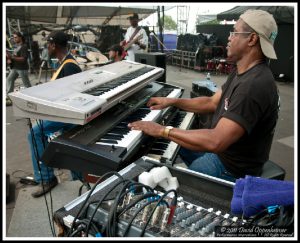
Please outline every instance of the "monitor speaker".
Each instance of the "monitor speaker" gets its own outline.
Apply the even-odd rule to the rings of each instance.
[[[159,78],[155,81],[164,82],[166,82],[166,53],[152,52],[150,53],[136,53],[135,56],[135,61],[141,63],[145,64],[162,68],[165,70],[164,74]]]

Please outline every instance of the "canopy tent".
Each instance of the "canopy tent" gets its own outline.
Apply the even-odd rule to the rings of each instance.
[[[264,10],[272,14],[278,25],[284,23],[289,24],[294,24],[294,7],[288,6],[238,6],[228,10],[217,14],[217,19],[220,20],[237,20],[242,13],[249,9],[259,9]]]
[[[18,19],[28,21],[30,21],[31,24],[35,22],[49,23],[63,25],[63,24],[88,25],[119,25],[123,27],[127,27],[131,25],[130,24],[127,17],[134,12],[139,14],[139,18],[143,19],[156,12],[158,7],[154,6],[144,6],[140,7],[136,6],[135,7],[121,6],[102,6],[96,5],[94,6],[6,6],[6,17],[9,18]],[[165,10],[172,8],[173,7],[166,7]]]
[[[275,77],[277,77],[281,74],[285,74],[286,80],[294,81],[294,17],[294,7],[286,6],[239,6],[224,12],[218,14],[217,17],[218,20],[237,20],[241,14],[245,12],[248,9],[259,9],[267,11],[273,15],[275,20],[278,25],[278,35],[274,44],[274,46],[278,60],[270,60],[270,67]]]

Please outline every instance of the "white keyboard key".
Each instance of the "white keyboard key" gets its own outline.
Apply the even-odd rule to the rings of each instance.
[[[142,136],[142,131],[135,130],[131,130],[130,132],[125,135],[124,136],[121,140],[117,140],[117,144],[114,144],[102,142],[96,142],[96,144],[101,145],[112,145],[120,147],[127,148],[127,150],[131,149],[140,139]],[[149,113],[143,118],[140,120],[145,121],[156,121],[163,112],[165,112],[167,109],[163,110],[153,110]],[[175,98],[179,97],[181,93],[181,89],[175,89],[166,97],[171,98]]]

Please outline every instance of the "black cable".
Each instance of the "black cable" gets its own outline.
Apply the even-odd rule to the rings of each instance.
[[[76,227],[80,227],[82,225],[86,226],[81,230],[84,234],[84,231],[86,231],[86,228],[89,222],[88,223],[88,219],[83,219],[76,221],[75,225]],[[92,233],[91,231],[91,233],[92,235],[98,233],[99,231],[95,224],[93,222],[91,225],[92,230],[91,228]]]
[[[44,190],[44,186],[43,179],[40,166],[39,164],[40,158],[38,151],[37,145],[33,129],[32,124],[30,119],[28,117],[28,125],[30,129],[31,136],[33,148],[34,155],[36,160],[41,177],[41,185],[43,190]],[[44,197],[47,210],[48,218],[50,225],[51,231],[53,236],[55,237],[56,235],[54,224],[55,223],[51,220],[48,203],[46,197],[45,193],[44,196]],[[51,212],[53,212],[52,201],[51,199]],[[50,194],[50,196],[52,200],[52,196]],[[47,171],[49,174],[48,170]],[[43,134],[42,135],[43,137]],[[52,214],[53,216],[53,213]]]
[[[98,202],[89,220],[89,223],[86,230],[87,230],[86,234],[88,233],[90,225],[97,211],[97,210],[107,196],[114,190],[115,190],[115,189],[118,185],[127,181],[126,178],[124,181],[124,179],[120,181],[116,184],[116,185],[106,192]]]
[[[154,190],[150,187],[141,183],[132,181],[133,182],[125,184],[123,187],[120,191],[118,196],[116,197],[114,205],[112,206],[109,214],[109,218],[107,226],[107,236],[116,236],[116,232],[118,221],[121,215],[134,206],[140,201],[150,197],[154,197],[158,195],[152,191]],[[132,186],[136,186],[136,189],[140,187],[143,187],[148,190],[147,194],[142,195],[134,201],[132,202],[128,205],[121,211],[117,212],[117,207],[120,201],[127,193],[131,192],[130,187],[134,187]],[[124,193],[121,192],[128,188],[128,190]],[[169,206],[167,202],[163,201],[167,206]],[[150,190],[152,193],[149,193]]]
[[[287,227],[294,223],[294,219],[293,208],[289,207],[281,206],[276,206],[275,211],[271,211],[269,207],[266,208],[258,212],[257,214],[253,215],[247,220],[245,225],[249,226],[250,225],[273,226],[271,225],[278,226],[285,226]],[[254,208],[256,207],[251,207]]]
[[[133,187],[134,185],[141,184],[134,181],[130,180],[121,188],[121,189],[115,199],[115,203],[112,206],[109,213],[108,218],[109,219],[106,228],[107,236],[115,236],[115,231],[117,227],[117,207],[119,204],[120,200],[124,199],[127,194],[127,193],[131,191],[130,187]],[[128,189],[127,191],[125,190]],[[124,191],[126,192],[123,192]]]
[[[82,183],[81,188],[80,186],[78,196],[81,196],[83,187],[85,186],[87,189],[88,190],[92,189],[91,188],[91,187],[88,182],[85,182],[80,179],[79,179]]]
[[[39,126],[41,133],[41,140],[43,145],[44,151],[46,148],[46,144],[48,144],[48,141],[46,140],[46,136],[44,132],[44,129],[43,120],[37,120],[37,125]],[[53,210],[53,202],[52,193],[50,189],[49,193],[50,201],[50,210],[52,218],[53,218],[54,213]],[[54,222],[55,221],[51,220],[54,233],[54,235],[56,235]],[[49,170],[47,166],[47,172],[48,178],[50,177]],[[43,191],[45,191],[43,182],[43,178],[42,180],[42,185]],[[45,200],[47,200],[46,197],[45,192],[44,195]],[[42,173],[40,173],[41,177],[42,179]]]
[[[125,185],[124,185],[119,194],[116,198],[116,202],[114,205],[116,206],[111,209],[112,215],[111,213],[113,220],[111,221],[112,223],[112,233],[110,230],[110,235],[112,236],[116,236],[116,232],[118,222],[117,217],[117,213],[118,215],[118,220],[120,216],[117,211],[117,207],[121,199],[123,199],[128,193],[132,191],[132,187],[136,186],[135,190],[136,189],[140,187],[144,187],[146,189],[150,191],[152,191],[154,190],[150,187],[141,183],[133,181],[131,181],[131,184]],[[143,198],[140,198],[140,200],[133,202],[129,205],[132,205],[125,210],[125,211],[123,209],[123,213],[130,208],[135,205],[138,201],[143,200]],[[127,189],[129,189],[123,193],[122,192]],[[150,196],[146,194],[148,198]],[[154,197],[157,194],[153,194]],[[110,225],[109,226],[110,228]]]
[[[149,201],[138,209],[133,216],[130,221],[129,221],[127,226],[125,230],[124,231],[123,237],[125,237],[132,224],[132,223],[139,213],[147,206],[152,203],[153,203],[158,200],[158,198],[154,198],[154,200],[153,201]],[[168,203],[167,202],[163,200],[162,202],[166,203],[167,207],[169,207]]]
[[[114,217],[115,212],[121,198],[120,196],[122,195],[123,190],[125,190],[132,182],[130,180],[126,180],[125,185],[123,185],[123,186],[117,195],[113,205],[112,206],[108,214],[108,218],[106,230],[107,236],[114,236],[114,227],[111,227],[111,226],[114,222],[112,220]]]
[[[77,234],[83,230],[84,228],[84,226],[80,226],[73,232],[72,233],[70,236],[71,237],[76,236],[76,234]]]
[[[108,199],[104,200],[108,195],[111,192],[120,184],[123,182],[125,182],[125,180],[123,181],[121,181],[118,183],[102,197],[102,199],[98,201],[90,202],[86,208],[86,209],[90,207],[89,206],[90,204],[98,202],[92,215],[90,218],[90,222],[92,222],[93,219],[97,211],[97,210],[101,204],[105,201],[111,200],[113,199],[117,200],[117,198]],[[153,190],[152,191],[154,190],[150,187],[137,182],[134,182],[128,186],[136,185],[139,186],[137,187],[142,186],[149,190]],[[124,196],[130,191],[128,191],[121,194],[120,198],[124,198]],[[89,225],[86,230],[87,230],[86,234],[88,233],[89,227]],[[124,187],[123,185],[123,189],[122,187],[121,192],[123,191]],[[127,188],[126,186],[125,189]]]
[[[172,189],[173,190],[169,190],[163,194],[151,212],[149,217],[143,228],[141,232],[140,237],[143,237],[145,231],[148,224],[149,224],[150,220],[152,217],[152,216],[154,213],[157,207],[161,202],[164,198],[165,197],[171,192],[172,192],[176,195],[173,196],[177,198],[177,194],[176,190]]]
[[[135,213],[131,219],[128,223],[127,227],[125,228],[124,233],[122,237],[125,237],[127,235],[128,231],[130,228],[132,224],[132,223],[136,217],[144,208],[150,204],[155,202],[155,200],[153,201],[149,201],[139,208]]]
[[[44,131],[43,120],[37,120],[37,124],[39,127],[41,132],[42,138],[42,140],[41,140],[43,144],[44,150],[46,147],[46,141],[47,143],[46,138]]]
[[[151,187],[138,182],[134,182],[131,186],[136,186],[136,188],[142,187],[148,190],[147,193],[152,192],[153,194],[154,190]],[[140,199],[139,201],[139,197],[136,201],[132,202],[128,205],[127,205],[125,209],[122,210],[124,211],[119,211],[116,213],[120,214],[117,216],[120,217],[124,212],[128,210],[138,202],[143,199]],[[124,193],[121,197],[121,198],[125,196],[126,194],[130,192],[130,190],[125,192]],[[144,195],[143,193],[142,195]],[[156,195],[155,193],[154,195]]]
[[[20,169],[14,171],[10,174],[15,178],[19,178],[18,179],[22,178],[22,176],[16,176],[14,175],[18,172],[22,172],[26,175],[24,176],[29,176],[33,175],[33,174]]]
[[[134,201],[127,205],[125,209],[119,213],[119,217],[121,216],[128,210],[137,204],[138,202],[150,197],[154,197],[158,195],[155,193],[148,193],[146,194],[145,194],[141,196]]]
[[[123,179],[118,173],[114,172],[109,172],[107,173],[98,179],[96,183],[92,189],[89,194],[88,194],[86,199],[76,216],[73,221],[73,223],[77,221],[76,220],[79,216],[79,215],[83,209],[84,206],[90,197],[91,194],[99,183],[101,182],[105,175],[106,176],[110,174],[112,174],[120,176],[119,178],[122,178],[122,180],[121,182],[123,182]],[[86,215],[88,207],[91,204],[87,204],[89,205],[87,206],[85,211],[84,211]],[[87,235],[88,233],[89,227],[87,227]],[[72,232],[72,228],[71,226],[71,230]],[[113,187],[112,189],[114,189]],[[96,210],[95,211],[96,213]]]
[[[286,216],[286,220],[283,222],[283,226],[287,226],[288,227],[293,225],[294,223],[294,208],[292,207],[286,207],[287,212]]]
[[[123,180],[123,178],[119,173],[114,171],[110,171],[101,176],[97,181],[86,197],[85,201],[83,202],[81,207],[78,212],[74,218],[74,219],[71,226],[70,230],[67,236],[71,236],[70,235],[74,227],[74,222],[76,222],[76,221],[80,215],[85,205],[89,199],[91,195],[100,182],[102,182],[103,178],[110,175],[115,175],[119,177],[119,178]]]

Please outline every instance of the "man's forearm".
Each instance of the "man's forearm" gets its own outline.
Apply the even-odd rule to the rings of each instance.
[[[22,62],[25,61],[25,58],[23,57],[12,56],[12,58],[11,59],[18,62]]]
[[[191,112],[206,114],[204,113],[210,113],[215,111],[215,107],[210,97],[198,97],[196,98],[189,99],[179,98],[170,98],[169,101],[170,106],[174,106],[180,109]]]

